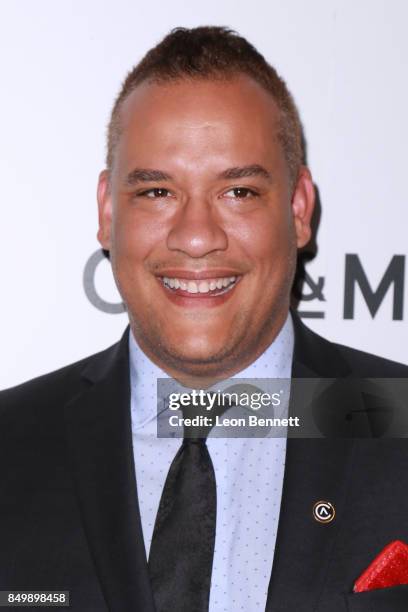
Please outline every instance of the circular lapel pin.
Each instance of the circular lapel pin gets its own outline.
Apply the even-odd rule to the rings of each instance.
[[[334,505],[327,501],[319,501],[314,504],[313,509],[313,516],[315,520],[321,523],[329,523],[333,521],[335,517],[335,510]]]

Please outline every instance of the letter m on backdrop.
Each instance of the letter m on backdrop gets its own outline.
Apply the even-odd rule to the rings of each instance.
[[[403,314],[404,280],[405,260],[405,256],[401,255],[394,255],[391,260],[377,288],[373,290],[368,280],[359,258],[356,254],[346,254],[345,277],[344,308],[344,319],[354,319],[355,291],[357,284],[366,303],[372,318],[374,318],[389,289],[393,286],[393,320],[402,320]]]

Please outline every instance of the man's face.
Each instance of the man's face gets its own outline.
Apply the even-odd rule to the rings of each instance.
[[[155,362],[172,375],[183,374],[218,376],[241,370],[263,352],[277,334],[287,315],[297,247],[305,244],[310,236],[309,223],[313,205],[313,188],[309,172],[303,168],[295,189],[291,185],[282,147],[277,138],[278,112],[272,97],[249,77],[239,75],[226,82],[207,80],[183,81],[162,85],[143,83],[125,100],[121,113],[121,133],[110,178],[107,172],[101,173],[98,190],[100,228],[98,234],[102,246],[110,251],[113,271],[118,288],[127,307],[133,332],[142,348]]]

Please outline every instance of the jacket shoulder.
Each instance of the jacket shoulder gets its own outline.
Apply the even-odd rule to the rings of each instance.
[[[72,398],[83,389],[86,379],[85,372],[96,364],[104,363],[115,349],[119,343],[108,348],[78,361],[10,388],[0,391],[0,416],[4,417],[7,413],[26,408],[31,411],[51,405],[55,406],[67,401]]]
[[[366,378],[408,378],[408,365],[403,364],[338,343],[329,340],[319,335],[304,324],[297,313],[292,311],[292,319],[294,324],[295,340],[294,362],[301,365],[302,376],[309,375],[332,378],[348,376]]]
[[[352,371],[355,375],[364,377],[393,378],[408,378],[408,365],[398,362],[373,354],[347,346],[341,344],[333,343],[335,347],[342,355],[345,360],[350,366]]]

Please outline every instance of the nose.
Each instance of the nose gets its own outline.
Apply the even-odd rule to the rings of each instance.
[[[181,251],[191,257],[197,258],[202,257],[214,251],[223,250],[227,250],[228,242],[227,234],[221,226],[219,218],[217,220],[217,214],[210,202],[206,202],[204,199],[190,198],[185,204],[179,212],[169,233],[167,239],[167,245],[170,250],[174,250]]]

